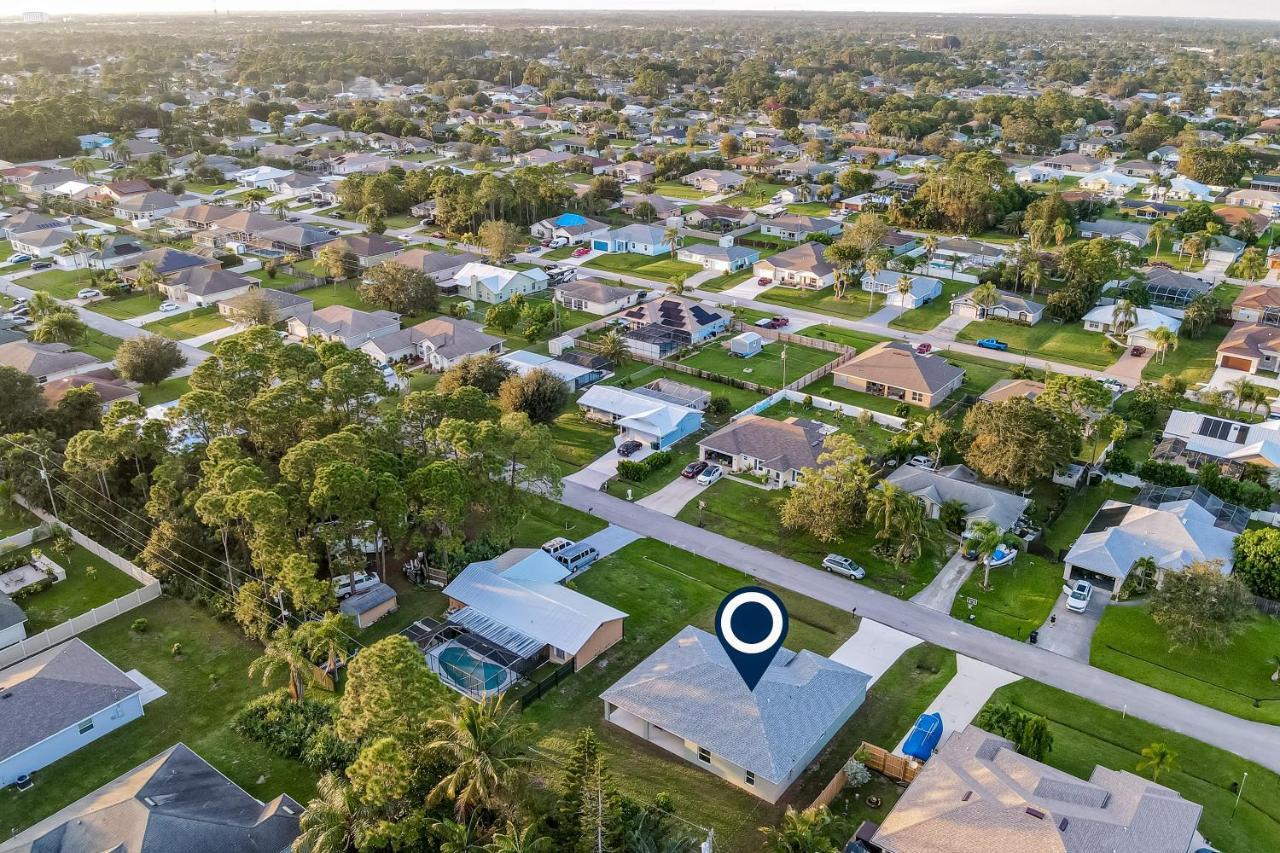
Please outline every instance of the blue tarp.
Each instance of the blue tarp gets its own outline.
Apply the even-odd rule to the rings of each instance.
[[[905,755],[923,761],[928,760],[939,743],[943,733],[943,723],[939,713],[923,714],[919,717],[910,733],[904,742],[903,751]]]
[[[561,227],[566,227],[582,225],[586,222],[585,218],[579,214],[571,213],[563,213],[554,220],[555,225]]]

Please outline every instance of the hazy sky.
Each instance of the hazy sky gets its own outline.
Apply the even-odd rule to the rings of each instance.
[[[1059,0],[630,0],[623,5],[633,11],[678,9],[876,11],[944,13],[1069,13],[1083,15],[1136,15],[1194,17],[1219,17],[1280,20],[1280,3],[1275,0],[1236,0],[1227,4],[1207,4],[1201,0],[1084,0],[1063,3]],[[180,4],[170,0],[6,0],[7,10],[37,9],[52,14],[87,14],[140,12],[155,13],[207,12],[216,7],[218,11],[361,10],[408,9],[431,10],[524,9],[609,9],[613,3],[602,0],[184,0]]]

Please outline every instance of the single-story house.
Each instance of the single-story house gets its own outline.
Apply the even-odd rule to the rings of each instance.
[[[115,203],[112,213],[115,217],[132,222],[135,226],[145,228],[149,226],[185,204],[183,200],[169,193],[160,190],[126,196]]]
[[[74,234],[70,228],[43,228],[11,234],[9,238],[14,253],[22,253],[38,259],[50,258],[60,251],[67,242],[73,238]]]
[[[376,336],[360,344],[360,348],[381,365],[418,359],[424,361],[433,371],[444,372],[465,357],[489,353],[500,354],[503,348],[503,339],[486,333],[478,323],[467,320],[441,316],[423,321],[411,327]]]
[[[1155,267],[1144,270],[1145,288],[1153,304],[1182,308],[1198,296],[1209,293],[1214,287],[1213,283],[1197,277],[1161,267]]]
[[[762,222],[760,228],[761,233],[796,242],[807,240],[816,235],[836,236],[840,234],[844,224],[839,220],[795,214],[784,214]]]
[[[1149,241],[1150,224],[1118,220],[1099,219],[1092,221],[1081,221],[1078,225],[1080,236],[1085,239],[1104,238],[1114,239],[1129,243],[1138,248],[1144,248]]]
[[[769,278],[777,284],[808,289],[822,289],[835,284],[836,268],[824,257],[825,245],[813,242],[806,242],[756,262],[753,266],[753,272],[756,276]]]
[[[672,248],[670,241],[666,239],[664,229],[650,225],[633,224],[613,229],[602,236],[592,237],[591,247],[598,251],[617,253],[633,253],[648,256],[656,256],[670,253]]]
[[[351,617],[359,629],[364,629],[398,609],[397,591],[385,583],[379,582],[363,592],[348,597],[339,603],[339,611]]]
[[[1244,530],[1250,515],[1249,509],[1225,503],[1198,485],[1170,489],[1148,486],[1132,504],[1110,499],[1103,503],[1065,557],[1064,579],[1086,578],[1103,590],[1119,591],[1138,559],[1150,556],[1157,564],[1157,583],[1165,571],[1179,571],[1193,561],[1219,561],[1223,574],[1231,572],[1235,537]]]
[[[889,251],[893,258],[910,252],[919,247],[919,238],[914,235],[895,230],[886,233],[881,240],[881,244]]]
[[[1174,410],[1170,414],[1163,431],[1162,440],[1153,451],[1152,458],[1179,463],[1193,470],[1207,463],[1219,464],[1224,473],[1238,472],[1240,466],[1252,464],[1267,468],[1280,468],[1280,421],[1267,420],[1257,424],[1251,424],[1190,411]]]
[[[1219,194],[1205,184],[1193,180],[1184,176],[1176,176],[1170,180],[1170,184],[1167,188],[1163,188],[1162,198],[1183,201],[1214,202]],[[1152,192],[1158,191],[1153,187]]]
[[[700,388],[666,378],[658,378],[642,386],[632,389],[636,393],[662,401],[679,405],[699,411],[705,411],[711,399],[711,393]]]
[[[403,251],[403,245],[380,234],[369,233],[344,236],[332,242],[350,252],[356,257],[361,268],[367,268],[391,260]]]
[[[180,271],[159,285],[159,289],[167,299],[180,303],[188,303],[200,306],[209,306],[223,300],[243,295],[261,284],[258,280],[237,274],[218,267],[192,267]]]
[[[625,310],[619,317],[628,324],[624,337],[631,351],[663,358],[676,350],[707,341],[727,329],[731,316],[714,305],[699,303],[683,297],[670,295],[635,305]]]
[[[572,661],[576,672],[622,639],[626,614],[561,584],[571,572],[542,550],[514,549],[496,559],[469,564],[443,591],[449,602],[449,621],[526,658],[535,657],[557,663]]]
[[[269,300],[273,307],[272,316],[273,324],[283,322],[293,317],[309,315],[313,309],[313,304],[310,299],[291,293],[270,288],[257,288],[256,292]],[[233,321],[237,321],[242,317],[241,312],[246,305],[249,293],[219,300],[217,306],[220,315]]]
[[[1231,310],[1232,320],[1269,325],[1280,325],[1280,287],[1257,284],[1246,285],[1233,302]]]
[[[1034,164],[1032,168],[1037,168],[1054,173],[1058,177],[1066,175],[1075,176],[1083,178],[1104,168],[1105,163],[1092,157],[1077,153],[1061,153]]]
[[[611,285],[592,279],[578,279],[556,287],[554,297],[556,302],[568,308],[602,316],[610,315],[638,303],[641,291],[629,288]]]
[[[967,238],[956,237],[938,240],[932,257],[937,260],[943,260],[956,265],[990,267],[1007,257],[1003,248]]]
[[[534,239],[541,240],[565,239],[569,245],[588,244],[597,237],[601,237],[609,231],[609,226],[576,213],[565,212],[555,217],[542,220],[530,226],[530,233]]]
[[[0,729],[0,787],[4,787],[69,755],[98,738],[143,716],[142,687],[83,641],[75,637],[0,671],[6,722]]]
[[[657,194],[645,194],[625,193],[619,208],[622,212],[628,215],[635,215],[636,208],[642,204],[648,204],[653,210],[653,217],[661,222],[672,216],[678,216],[680,212],[680,205]]]
[[[1005,291],[998,291],[997,301],[991,306],[981,305],[974,301],[971,291],[954,298],[950,301],[950,314],[964,316],[975,320],[996,319],[1032,325],[1038,323],[1043,316],[1045,306],[1016,294]]]
[[[660,399],[654,396],[612,386],[594,385],[578,398],[579,407],[587,419],[618,426],[620,440],[635,440],[647,447],[657,450],[665,449],[698,430],[702,424],[702,413],[698,410]]]
[[[1137,177],[1130,176],[1117,171],[1104,171],[1087,176],[1080,181],[1078,186],[1083,189],[1098,193],[1110,198],[1121,198],[1145,181]]]
[[[416,248],[403,251],[391,258],[391,262],[422,272],[431,277],[437,284],[441,292],[455,292],[457,287],[453,283],[454,277],[466,264],[484,262],[482,257],[468,251],[455,254],[440,250],[425,250]]]
[[[1196,831],[1203,807],[1184,799],[1177,791],[1130,772],[1096,765],[1087,781],[1020,754],[1012,742],[971,725],[953,733],[923,767],[879,825],[868,825],[867,849],[892,853],[988,853],[993,850],[1069,853],[1121,850],[1131,853],[1185,853],[1198,847],[1200,839]]]
[[[100,398],[103,412],[117,401],[139,402],[140,394],[138,390],[119,377],[114,371],[108,368],[102,369],[50,381],[43,385],[41,393],[46,405],[52,409],[73,389],[85,387],[92,387]]]
[[[232,176],[235,181],[242,186],[250,189],[261,188],[269,188],[294,175],[293,170],[280,169],[275,167],[263,165],[242,170]]]
[[[285,793],[264,804],[237,785],[183,743],[177,744],[4,842],[5,853],[52,853],[56,851],[116,851],[132,853],[163,853],[168,850],[189,853],[279,853],[291,849],[300,832],[299,819],[305,808]]]
[[[757,214],[753,211],[722,204],[699,205],[699,206],[684,215],[685,224],[693,228],[711,231],[728,231],[750,226],[758,220]]]
[[[602,693],[605,720],[706,770],[768,803],[776,803],[863,703],[870,676],[805,649],[797,653],[781,647],[753,691],[748,688],[716,636],[689,625]]]
[[[885,480],[901,488],[921,501],[929,517],[936,519],[940,517],[943,505],[951,501],[957,501],[965,506],[964,520],[967,528],[979,521],[989,521],[1002,531],[1010,530],[1030,505],[1030,499],[981,483],[977,474],[964,465],[953,465],[934,470],[913,466],[899,466]]]
[[[335,304],[312,311],[309,315],[293,317],[286,321],[286,329],[290,335],[302,339],[314,336],[324,340],[341,342],[349,348],[355,348],[372,339],[400,331],[400,315],[391,311],[379,310],[367,312],[339,304]]]
[[[602,366],[584,365],[562,360],[546,355],[525,350],[517,350],[501,356],[500,361],[519,375],[523,376],[537,369],[545,370],[561,379],[570,391],[576,392],[603,379],[607,372]]]
[[[746,183],[747,177],[731,170],[701,169],[688,174],[680,179],[682,183],[707,193],[721,193],[742,187]]]
[[[526,295],[547,290],[548,276],[542,269],[514,270],[479,262],[472,262],[465,265],[455,273],[452,281],[457,293],[471,300],[494,305],[506,302],[517,293]]]
[[[637,183],[653,179],[656,174],[655,165],[639,160],[620,162],[612,167],[612,173],[614,177],[625,183]]]
[[[150,263],[155,272],[166,279],[185,270],[202,267],[217,269],[221,266],[219,262],[203,255],[165,247],[160,247],[132,256],[129,261],[129,268],[121,270],[119,278],[130,282],[137,281],[143,264]]]
[[[758,260],[760,255],[759,250],[745,246],[731,244],[724,245],[690,244],[680,248],[677,253],[677,258],[682,261],[695,264],[724,273],[736,272],[750,266]]]
[[[1185,212],[1186,208],[1182,206],[1165,202],[1155,201],[1146,201],[1138,199],[1121,199],[1118,204],[1118,209],[1123,213],[1145,220],[1172,219]]]
[[[747,415],[737,419],[699,442],[699,458],[704,461],[722,465],[735,472],[746,471],[766,477],[773,485],[788,486],[794,485],[803,477],[805,470],[818,467],[828,429],[818,422],[794,417],[781,421],[756,415]]]
[[[941,295],[943,287],[941,280],[930,276],[916,275],[881,268],[874,276],[868,272],[863,275],[861,281],[862,290],[869,292],[883,294],[887,305],[913,309],[926,304]],[[903,280],[910,280],[910,289],[904,294],[900,288]]]
[[[1134,307],[1136,322],[1125,333],[1125,345],[1155,346],[1150,334],[1155,328],[1166,327],[1176,334],[1181,326],[1181,320],[1151,309]],[[1082,320],[1085,330],[1111,335],[1115,329],[1115,305],[1100,305],[1088,312]]]
[[[1020,397],[1024,397],[1033,401],[1045,391],[1045,384],[1034,380],[1009,378],[999,380],[985,391],[979,398],[979,402],[996,403]]]
[[[1253,373],[1263,370],[1273,372],[1280,369],[1280,326],[1237,322],[1217,346],[1216,366]]]
[[[98,363],[97,359],[78,351],[63,343],[42,344],[25,340],[16,340],[0,345],[0,365],[12,367],[35,378],[40,384],[81,373],[87,367]]]
[[[909,344],[899,341],[884,341],[873,346],[833,370],[833,381],[836,386],[884,397],[892,397],[913,405],[930,408],[939,404],[963,384],[965,372],[937,355],[921,355]]]

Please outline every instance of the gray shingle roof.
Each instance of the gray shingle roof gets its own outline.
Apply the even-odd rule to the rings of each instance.
[[[699,442],[700,447],[732,455],[743,455],[759,460],[769,469],[781,472],[817,467],[818,459],[823,449],[824,436],[819,428],[811,423],[785,422],[749,414],[731,423]]]
[[[0,718],[5,721],[0,727],[0,759],[8,758],[142,690],[127,675],[78,638],[26,659],[0,672]]]
[[[785,782],[801,769],[796,765],[816,747],[833,725],[846,719],[862,704],[870,676],[807,650],[796,653],[782,647],[754,691],[748,689],[715,636],[689,625],[601,694],[602,699],[681,738],[690,740],[744,769],[774,783]]]
[[[179,743],[10,840],[3,849],[16,853],[82,853],[86,851],[118,851],[130,853],[279,853],[289,848],[298,835],[302,806],[285,794],[264,805],[183,744]]]

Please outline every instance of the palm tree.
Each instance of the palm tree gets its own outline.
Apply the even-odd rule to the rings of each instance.
[[[780,824],[776,827],[768,826],[759,828],[765,838],[765,848],[774,853],[825,853],[836,850],[829,837],[832,818],[825,806],[813,807],[798,813],[793,806],[788,806]]]
[[[864,269],[866,274],[872,282],[872,288],[868,291],[869,299],[869,309],[873,307],[874,303],[874,295],[875,291],[874,286],[878,273],[883,269],[883,259],[877,254],[873,254],[866,257],[864,264]]]
[[[488,853],[550,853],[553,846],[551,839],[537,834],[534,827],[530,826],[519,830],[509,819],[504,830],[496,833],[487,848]]]
[[[158,271],[154,261],[148,260],[142,262],[139,266],[135,281],[138,287],[147,292],[153,293],[157,291],[164,278]]]
[[[295,637],[296,641],[309,656],[323,656],[326,660],[328,674],[334,675],[340,659],[345,659],[350,647],[352,633],[357,629],[350,616],[339,612],[327,613],[317,621],[307,621],[296,630]]]
[[[97,169],[93,159],[82,156],[74,159],[71,164],[72,171],[86,180],[91,173]]]
[[[675,257],[678,249],[679,231],[677,227],[669,225],[664,230],[662,241],[670,246],[670,253],[671,257]]]
[[[1115,303],[1112,313],[1112,325],[1117,337],[1123,339],[1127,333],[1137,322],[1138,316],[1136,306],[1127,299],[1120,299]]]
[[[1163,364],[1168,351],[1177,349],[1178,343],[1178,337],[1172,330],[1164,326],[1158,326],[1149,333],[1149,336],[1155,345],[1156,351],[1160,358],[1160,363]]]
[[[982,309],[982,317],[985,318],[987,313],[999,300],[1000,296],[997,287],[991,282],[986,282],[976,287],[970,294],[970,299]]]
[[[440,841],[438,849],[441,853],[485,853],[487,848],[479,842],[480,833],[471,821],[464,823],[446,819],[433,822],[430,827],[431,834]]]
[[[1045,220],[1039,219],[1034,221],[1028,230],[1028,235],[1032,248],[1037,251],[1043,247],[1047,241],[1053,227]]]
[[[1176,769],[1177,761],[1177,753],[1171,750],[1163,743],[1155,742],[1141,750],[1141,760],[1137,763],[1136,770],[1140,773],[1147,770],[1151,772],[1153,782],[1158,782],[1159,777],[1162,773]]]
[[[39,290],[32,293],[27,302],[30,317],[34,320],[38,320],[50,314],[64,310],[65,306],[46,291]]]
[[[1070,238],[1074,231],[1073,227],[1069,221],[1065,219],[1060,219],[1053,225],[1053,234],[1056,245],[1060,247]]]
[[[910,275],[904,274],[899,276],[896,283],[896,288],[900,298],[900,305],[905,307],[908,298],[913,290],[914,278]]]
[[[271,211],[277,215],[277,218],[283,220],[288,207],[288,201],[283,198],[278,198],[270,203],[269,207]]]
[[[1030,297],[1034,298],[1037,287],[1042,283],[1044,272],[1039,260],[1032,260],[1026,264],[1022,272],[1022,280],[1030,284]]]
[[[38,343],[53,343],[74,344],[83,339],[87,331],[87,327],[74,311],[64,308],[46,315],[40,319],[32,335],[32,340]]]
[[[1244,403],[1249,401],[1254,395],[1254,388],[1256,387],[1247,377],[1242,376],[1228,383],[1228,386],[1234,394],[1236,401],[1235,409],[1238,413]]]
[[[521,743],[529,730],[528,724],[521,722],[513,706],[504,704],[503,696],[465,703],[448,717],[433,719],[428,727],[433,738],[426,746],[427,753],[453,769],[430,792],[429,799],[432,803],[453,800],[456,815],[460,817],[476,807],[491,808],[506,798],[521,766],[529,761]]]
[[[983,589],[989,589],[989,575],[990,569],[989,558],[1002,543],[1004,538],[998,527],[992,522],[986,519],[981,519],[971,526],[968,533],[970,539],[975,540],[975,546],[984,567],[983,584]]]
[[[309,801],[299,821],[300,834],[291,849],[297,853],[343,853],[355,849],[356,840],[368,818],[366,810],[350,786],[337,775],[330,773],[319,779],[317,796]]]
[[[281,673],[285,674],[290,695],[296,702],[303,700],[306,681],[317,681],[317,670],[299,639],[286,628],[281,628],[267,645],[262,655],[250,664],[248,672],[251,679],[260,677],[265,688]]]
[[[1149,230],[1149,239],[1155,242],[1155,256],[1159,255],[1163,239],[1167,236],[1171,226],[1168,221],[1163,219],[1157,221],[1152,224]]]
[[[925,251],[926,261],[926,266],[930,265],[939,242],[937,236],[933,234],[927,234],[922,240],[922,245]]]
[[[597,342],[597,353],[614,364],[615,369],[628,361],[630,357],[630,351],[623,336],[616,329],[608,332]]]

